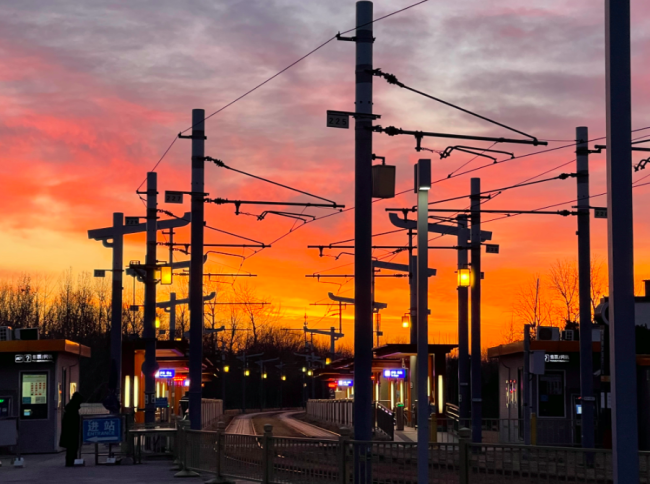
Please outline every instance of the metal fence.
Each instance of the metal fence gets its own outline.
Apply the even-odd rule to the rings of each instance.
[[[271,425],[266,425],[264,436],[225,434],[225,427],[221,424],[214,432],[179,429],[177,457],[182,471],[176,475],[183,476],[191,475],[192,471],[217,475],[216,481],[225,477],[268,483],[291,484],[349,484],[354,482],[355,469],[364,469],[374,484],[417,484],[417,444],[410,442],[364,442],[351,440],[349,430],[343,429],[339,441],[274,437]],[[429,444],[429,484],[529,484],[578,482],[586,484],[608,484],[612,482],[612,467],[611,450],[564,447],[530,446],[510,444],[471,443],[469,429],[461,429],[459,442]],[[639,483],[650,484],[650,453],[642,451],[639,455],[641,476]]]
[[[201,401],[201,420],[203,429],[211,429],[216,425],[223,415],[223,400],[217,399],[207,399],[203,398]]]
[[[344,426],[352,427],[353,423],[352,417],[353,413],[353,399],[345,399],[331,400],[326,399],[318,400],[312,399],[307,401],[306,408],[306,413],[314,418]]]

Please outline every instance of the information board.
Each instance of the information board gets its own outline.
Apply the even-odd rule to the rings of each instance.
[[[48,374],[44,373],[21,373],[21,386],[20,415],[21,419],[44,419],[48,418]]]

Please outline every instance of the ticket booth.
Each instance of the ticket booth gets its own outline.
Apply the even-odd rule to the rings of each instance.
[[[0,434],[8,435],[15,430],[18,442],[13,444],[11,437],[0,439],[0,445],[14,447],[18,444],[21,454],[57,452],[62,449],[58,448],[64,406],[74,392],[78,390],[80,361],[81,357],[90,357],[90,348],[68,340],[16,340],[12,341],[0,341]]]

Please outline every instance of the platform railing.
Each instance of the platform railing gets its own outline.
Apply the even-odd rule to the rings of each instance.
[[[417,444],[413,442],[357,441],[351,439],[349,429],[342,427],[339,441],[274,437],[271,425],[267,424],[263,436],[253,436],[225,434],[225,426],[221,423],[214,432],[194,431],[181,428],[178,432],[180,467],[186,471],[178,477],[192,475],[192,471],[215,475],[211,483],[225,482],[226,478],[243,479],[262,483],[331,484],[349,484],[353,482],[355,469],[364,468],[374,484],[417,483]],[[459,431],[459,442],[429,444],[429,482],[433,484],[531,484],[577,482],[588,484],[612,483],[612,459],[610,450],[486,443],[471,444],[469,429],[464,428]],[[639,452],[640,483],[650,484],[650,452]]]

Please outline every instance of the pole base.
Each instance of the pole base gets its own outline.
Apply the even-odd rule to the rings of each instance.
[[[230,480],[222,476],[218,476],[205,482],[205,484],[235,484],[235,480]]]
[[[200,477],[200,475],[196,472],[185,469],[180,471],[173,475],[176,478],[196,477]]]

